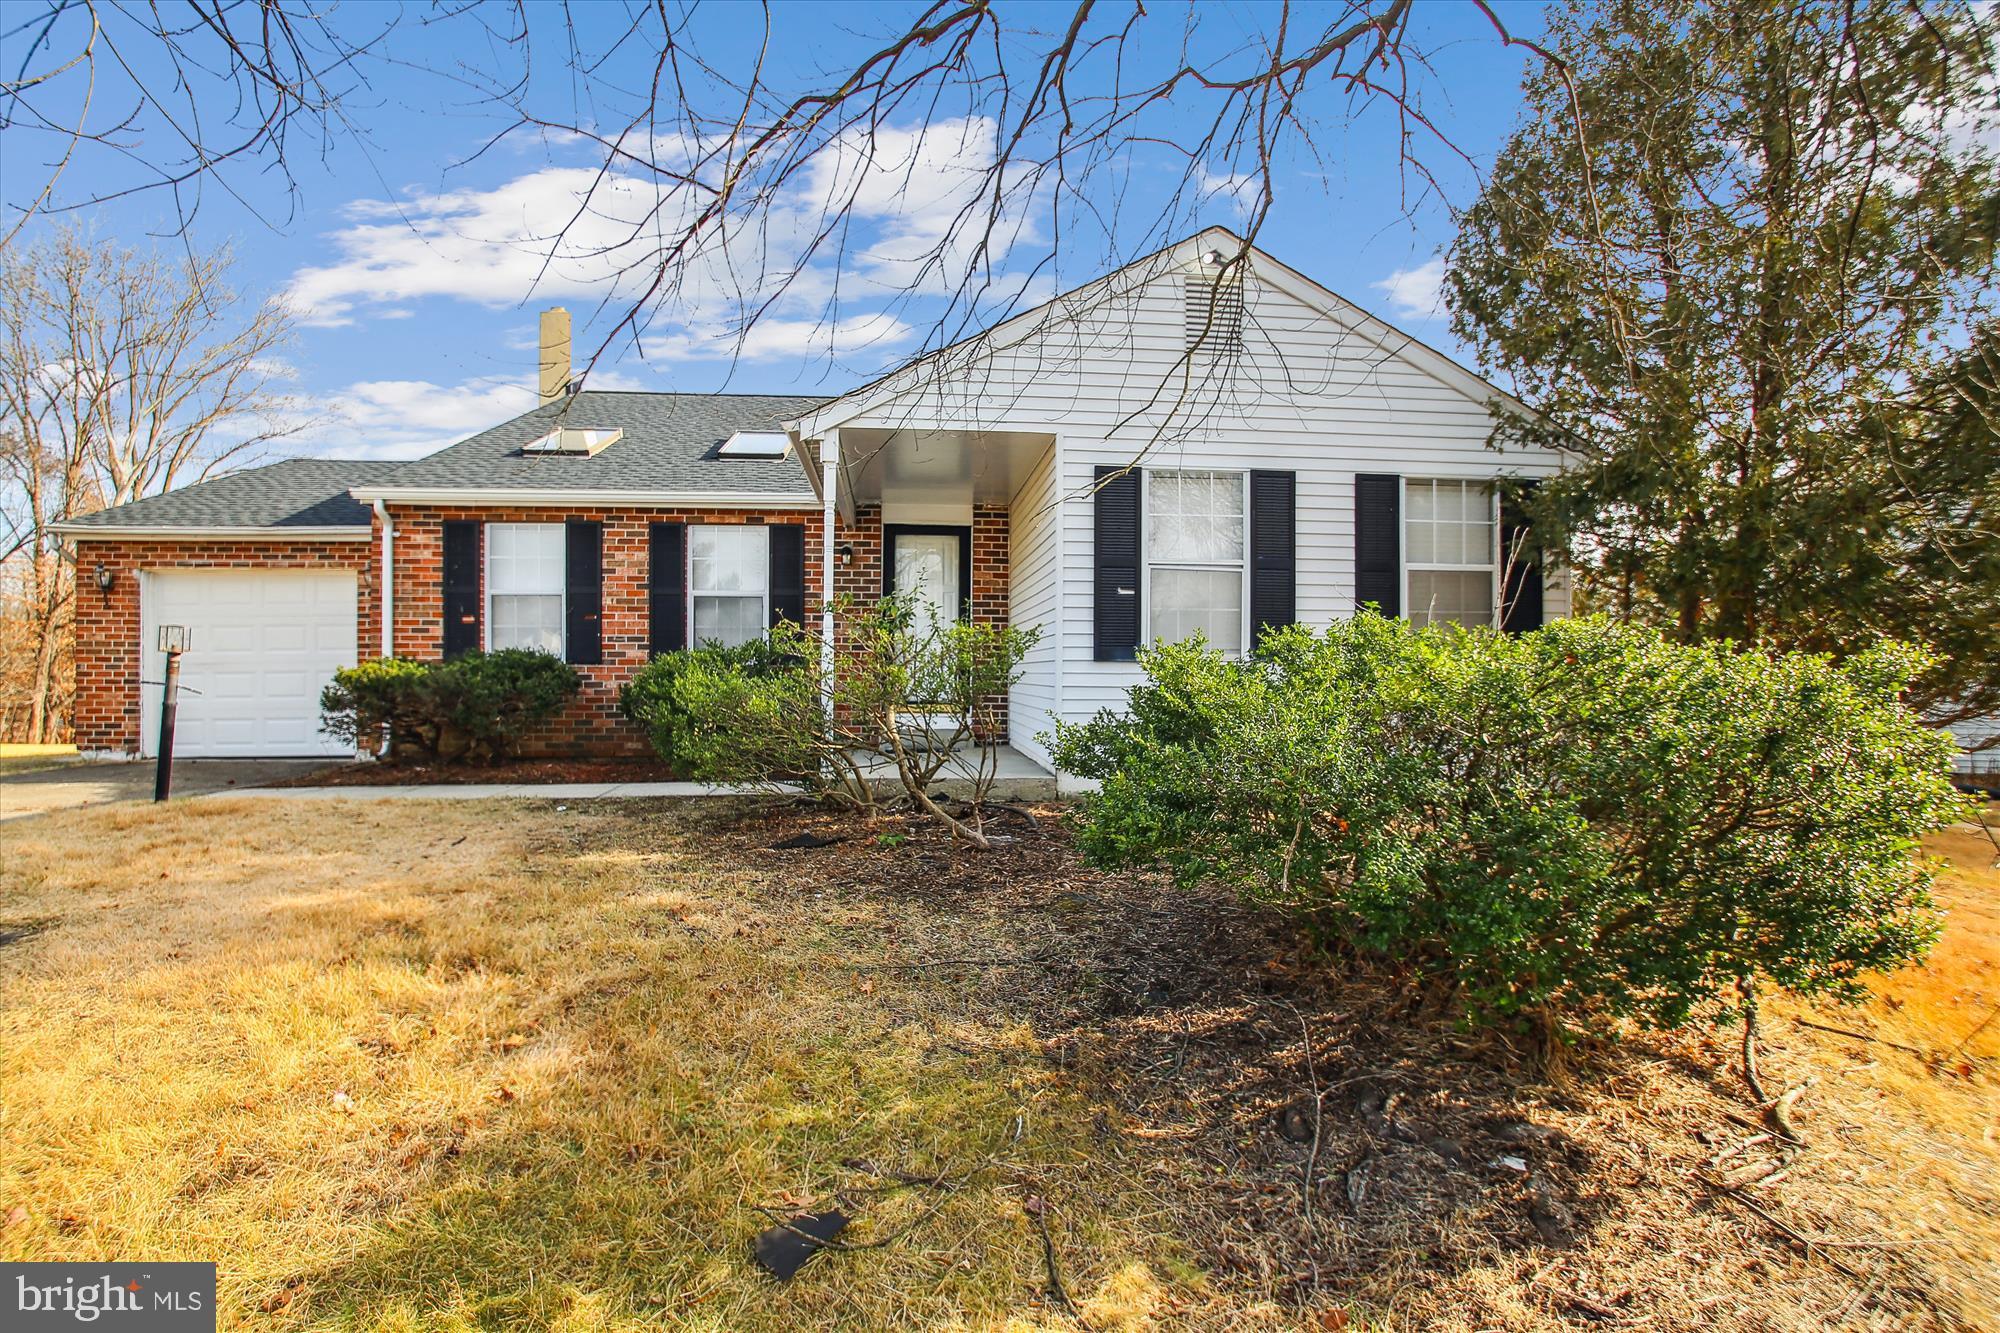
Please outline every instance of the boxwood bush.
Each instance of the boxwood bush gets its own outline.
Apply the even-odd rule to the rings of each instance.
[[[762,777],[787,766],[769,755],[749,757],[757,761],[725,765],[709,752],[715,742],[704,722],[719,716],[715,691],[727,687],[742,695],[752,680],[781,684],[781,677],[798,676],[799,659],[790,640],[776,632],[733,647],[710,643],[692,649],[667,652],[654,658],[620,689],[620,706],[625,715],[645,729],[654,752],[678,773],[708,778],[714,770],[724,774],[711,780],[740,780],[745,770]]]
[[[384,658],[339,671],[321,695],[322,731],[352,744],[371,743],[386,735],[392,739],[391,756],[492,761],[517,755],[521,739],[536,724],[548,718],[581,689],[581,677],[571,666],[550,654],[526,649],[506,649],[488,653],[472,652],[441,663],[423,663],[401,658]]]
[[[1533,1017],[1548,1027],[1598,1026],[1625,1016],[1658,1027],[1730,1011],[1730,999],[1764,981],[1797,993],[1858,997],[1862,976],[1920,958],[1938,930],[1917,840],[1963,810],[1947,778],[1950,745],[1900,703],[1900,691],[1925,659],[1912,648],[1888,644],[1838,664],[1824,657],[1673,644],[1647,628],[1600,619],[1566,620],[1518,637],[1444,626],[1423,629],[1366,612],[1319,635],[1297,627],[1271,638],[1256,661],[1229,662],[1197,643],[1147,652],[1128,713],[1057,728],[1059,763],[1103,785],[1080,809],[1081,847],[1100,865],[1164,865],[1184,881],[1216,879],[1358,947],[1404,958],[1455,989],[1475,1018]]]

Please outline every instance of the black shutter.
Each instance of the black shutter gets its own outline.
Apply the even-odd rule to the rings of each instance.
[[[565,658],[569,663],[594,665],[602,663],[602,596],[603,524],[597,521],[569,520],[565,522]]]
[[[782,524],[769,527],[769,594],[771,625],[775,626],[782,621],[788,620],[803,628],[805,623],[805,575],[804,526],[794,524]]]
[[[443,619],[442,654],[447,661],[480,648],[481,640],[480,562],[482,526],[478,521],[453,520],[442,523],[442,615]]]
[[[650,523],[648,588],[649,608],[649,655],[654,656],[683,649],[686,644],[686,597],[685,522],[662,521]]]
[[[1253,645],[1260,640],[1265,629],[1279,629],[1296,623],[1296,480],[1294,472],[1257,470],[1250,472],[1250,536],[1251,560],[1250,617]]]
[[[1099,466],[1095,471],[1094,524],[1094,661],[1126,661],[1135,659],[1140,636],[1139,611],[1140,543],[1140,477],[1139,470]]]
[[[1503,494],[1500,511],[1500,558],[1505,575],[1503,591],[1502,629],[1510,633],[1519,633],[1540,629],[1543,623],[1543,592],[1540,548],[1533,540],[1522,504],[1532,493],[1537,482],[1521,483],[1519,496]]]
[[[1355,481],[1355,586],[1357,607],[1374,603],[1383,615],[1393,617],[1401,615],[1400,477],[1387,474],[1357,474]]]

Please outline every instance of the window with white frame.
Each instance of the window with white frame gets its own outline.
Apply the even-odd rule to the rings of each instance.
[[[690,541],[690,644],[713,642],[734,646],[762,636],[768,626],[769,528],[761,525],[693,525],[688,529]]]
[[[1210,646],[1228,654],[1243,651],[1246,586],[1247,514],[1246,475],[1241,472],[1149,469],[1145,473],[1146,614],[1149,640],[1177,642],[1203,632]]]
[[[564,655],[565,530],[562,524],[523,524],[495,523],[486,525],[487,640],[489,649],[524,648]]]
[[[1441,621],[1490,626],[1494,623],[1497,575],[1497,527],[1495,490],[1491,484],[1461,480],[1406,480],[1404,485],[1406,606],[1408,619],[1417,626]]]

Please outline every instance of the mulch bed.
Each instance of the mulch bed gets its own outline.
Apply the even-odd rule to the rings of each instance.
[[[440,763],[367,761],[335,765],[268,784],[280,787],[363,786],[393,786],[439,784],[610,783],[662,782],[676,780],[673,771],[653,759],[522,759],[493,764]]]
[[[1005,808],[989,825],[1006,840],[989,853],[964,850],[926,822],[889,817],[870,825],[798,804],[760,803],[687,812],[706,855],[831,902],[863,895],[923,905],[930,925],[887,940],[883,965],[976,982],[983,1006],[1032,1018],[1047,1056],[1117,1108],[1098,1128],[1125,1151],[1155,1157],[1166,1206],[1218,1281],[1244,1284],[1287,1306],[1352,1298],[1426,1324],[1496,1323],[1583,1327],[1677,1319],[1715,1327],[1813,1327],[1835,1300],[1913,1328],[1940,1326],[1924,1280],[1889,1253],[1872,1292],[1860,1292],[1824,1263],[1803,1263],[1778,1230],[1703,1188],[1697,1169],[1751,1108],[1713,1035],[1648,1036],[1569,1052],[1569,1072],[1554,1082],[1520,1033],[1467,1031],[1437,995],[1395,964],[1312,948],[1294,925],[1213,891],[1178,889],[1162,875],[1099,873],[1079,863],[1060,806]],[[1731,1310],[1748,1286],[1765,1288],[1756,1306]]]

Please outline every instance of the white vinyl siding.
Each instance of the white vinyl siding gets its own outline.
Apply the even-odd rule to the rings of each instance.
[[[565,572],[566,561],[565,530],[562,524],[527,524],[495,523],[486,525],[487,648],[494,650],[517,648],[536,650],[560,657],[564,654]]]
[[[731,647],[762,636],[770,624],[768,592],[769,564],[769,528],[761,525],[691,525],[688,530],[690,543],[690,644],[698,645],[714,642]]]
[[[1240,654],[1245,643],[1247,610],[1247,478],[1245,473],[1178,469],[1148,469],[1144,472],[1142,530],[1145,558],[1141,611],[1144,641],[1178,643],[1201,633],[1211,647],[1232,655]]]
[[[1245,290],[1244,350],[1220,366],[1186,364],[1184,271],[1175,267],[1089,303],[1059,301],[1045,327],[912,375],[910,389],[886,385],[882,401],[844,424],[860,430],[1045,432],[1058,436],[1060,519],[1059,589],[1047,593],[1016,563],[1013,595],[1031,588],[1034,606],[1061,618],[1061,673],[1033,697],[1059,696],[1059,716],[1083,721],[1102,708],[1119,708],[1142,675],[1134,663],[1093,661],[1093,469],[1099,465],[1246,471],[1258,468],[1292,470],[1296,480],[1296,608],[1301,623],[1321,626],[1354,613],[1354,477],[1359,472],[1491,482],[1496,476],[1546,477],[1559,469],[1553,451],[1492,450],[1485,390],[1449,378],[1413,339],[1354,313],[1330,315],[1276,284],[1252,278]],[[1042,540],[1023,497],[1016,504],[1016,550],[1037,551]],[[1568,592],[1560,570],[1545,579],[1544,616],[1567,614]]]
[[[1406,617],[1416,626],[1446,620],[1466,625],[1492,626],[1498,595],[1496,491],[1493,486],[1462,479],[1440,480],[1407,478],[1403,484],[1403,605]]]
[[[1023,660],[1020,674],[1009,692],[1009,741],[1018,750],[1048,767],[1054,766],[1042,737],[1051,730],[1059,712],[1061,663],[1058,645],[1058,559],[1061,514],[1066,506],[1077,502],[1062,500],[1057,490],[1056,450],[1052,447],[1034,467],[1011,503],[1009,527],[1009,623],[1020,628],[1040,627],[1042,634]]]

